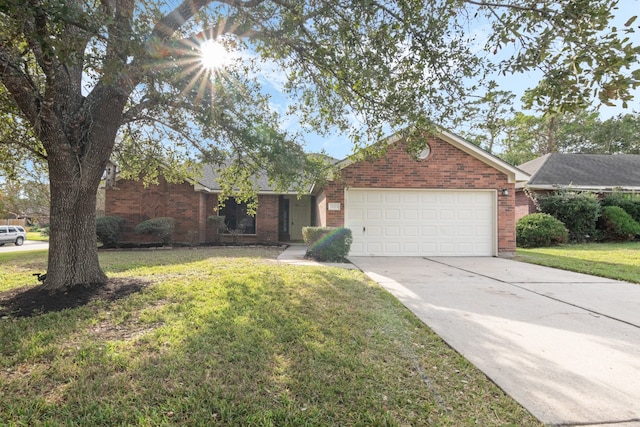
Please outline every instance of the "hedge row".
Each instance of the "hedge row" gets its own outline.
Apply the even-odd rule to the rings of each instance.
[[[632,194],[612,193],[599,200],[595,194],[588,192],[565,191],[565,190],[538,197],[536,203],[541,213],[548,215],[559,222],[566,229],[569,241],[578,242],[601,240],[612,241],[632,240],[640,235],[640,195]],[[518,246],[525,247],[537,247],[563,243],[565,240],[559,237],[560,228],[547,217],[542,217],[537,214],[532,214],[524,217],[519,220],[516,227],[516,237]]]
[[[96,230],[97,240],[106,248],[112,248],[118,246],[123,228],[126,222],[124,218],[117,216],[104,216],[96,219]],[[175,219],[168,217],[161,217],[148,220],[141,222],[135,227],[135,231],[139,233],[154,236],[165,245],[172,243],[172,237],[175,224]]]

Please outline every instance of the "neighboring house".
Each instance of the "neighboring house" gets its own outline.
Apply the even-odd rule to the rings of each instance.
[[[522,164],[518,168],[526,172],[531,176],[528,182],[518,185],[516,191],[516,219],[528,214],[536,212],[537,209],[527,193],[531,193],[539,196],[565,188],[582,191],[589,191],[602,195],[613,191],[634,192],[640,191],[640,155],[630,154],[620,154],[608,155],[551,153]]]
[[[274,193],[265,182],[260,183],[257,212],[254,218],[246,214],[246,206],[229,199],[217,214],[224,215],[228,228],[237,228],[246,242],[298,241],[302,239],[302,228],[308,225],[346,227],[353,231],[351,255],[394,256],[508,256],[515,253],[515,184],[529,179],[526,173],[453,134],[443,131],[439,136],[428,138],[428,149],[415,158],[405,152],[401,138],[392,137],[385,141],[390,146],[384,158],[372,161],[354,161],[348,158],[338,163],[339,173],[324,186],[311,189],[308,195],[299,198],[294,194]],[[170,216],[176,219],[176,241],[189,241],[189,236],[196,235],[199,244],[216,241],[215,231],[206,217],[216,214],[219,190],[212,167],[207,167],[202,179],[195,183],[172,184],[161,181],[159,185],[144,189],[140,182],[119,180],[115,189],[106,189],[105,215],[117,215],[127,218],[126,240],[142,240],[131,231],[136,224],[148,218]]]

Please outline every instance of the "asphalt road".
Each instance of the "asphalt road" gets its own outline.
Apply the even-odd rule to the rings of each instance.
[[[48,249],[49,245],[48,241],[36,241],[26,240],[22,246],[17,246],[11,243],[6,243],[0,247],[0,253],[14,252],[25,251],[37,250]]]

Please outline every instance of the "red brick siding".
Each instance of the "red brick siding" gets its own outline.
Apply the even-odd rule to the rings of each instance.
[[[529,214],[537,212],[537,208],[533,202],[529,197],[525,191],[520,190],[516,192],[516,221],[525,216]]]
[[[217,212],[218,195],[196,192],[190,183],[172,184],[160,179],[159,185],[154,185],[144,188],[141,182],[121,180],[117,182],[117,189],[107,189],[106,194],[105,214],[109,216],[121,216],[127,220],[122,238],[123,242],[151,242],[153,238],[135,233],[134,229],[137,224],[148,219],[167,216],[175,219],[174,241],[184,243],[203,243],[216,241],[215,231],[207,218]],[[278,234],[278,220],[279,208],[277,195],[260,195],[258,199],[258,207],[256,215],[256,235],[241,236],[242,242],[276,242]],[[223,240],[229,240],[226,235]]]
[[[125,242],[143,242],[154,241],[151,236],[142,236],[134,232],[135,225],[148,219],[163,217],[171,217],[175,219],[174,242],[190,242],[194,236],[199,239],[200,196],[193,191],[193,187],[189,183],[171,184],[160,178],[159,184],[144,188],[142,181],[131,181],[123,180],[117,181],[117,189],[107,189],[105,200],[105,216],[120,216],[126,219],[125,231],[122,237]]]
[[[314,216],[315,220],[312,225],[317,226],[326,226],[327,222],[327,213],[326,194],[324,190],[315,196]]]
[[[256,213],[256,239],[260,242],[278,242],[278,227],[279,205],[279,195],[259,195],[258,202],[258,207]]]
[[[344,187],[363,188],[412,188],[435,189],[493,189],[498,191],[498,253],[506,254],[515,252],[515,184],[509,183],[506,175],[455,147],[437,138],[429,138],[431,153],[427,159],[420,161],[415,160],[400,147],[390,148],[384,158],[371,162],[358,162],[344,168],[341,172],[341,178],[330,182],[324,189],[327,203],[341,203],[340,211],[326,211],[326,220],[319,225],[328,226],[342,226],[344,222]],[[502,196],[500,191],[504,188],[509,189],[509,196]]]

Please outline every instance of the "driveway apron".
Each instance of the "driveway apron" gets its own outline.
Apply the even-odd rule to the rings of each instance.
[[[447,343],[464,356],[541,421],[548,425],[595,425],[640,426],[640,285],[626,283],[497,258],[419,258],[351,257],[350,261],[394,295]]]

